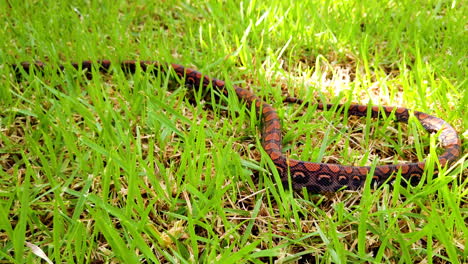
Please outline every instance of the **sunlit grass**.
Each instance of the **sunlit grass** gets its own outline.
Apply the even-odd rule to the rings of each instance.
[[[285,105],[281,102],[285,95],[297,96],[309,102],[350,103],[405,106],[443,118],[459,131],[465,147],[468,119],[467,67],[466,6],[456,1],[241,1],[206,1],[198,2],[162,1],[133,3],[106,1],[71,4],[65,1],[11,1],[0,3],[0,85],[0,202],[0,262],[41,262],[27,242],[38,246],[53,263],[126,263],[145,262],[208,263],[269,262],[318,263],[464,263],[468,257],[466,153],[457,164],[443,170],[436,180],[428,172],[423,183],[408,188],[399,176],[393,186],[385,185],[376,190],[370,185],[360,191],[321,195],[292,191],[282,185],[271,161],[260,147],[260,117],[232,96],[224,97],[213,91],[193,92],[177,83],[171,74],[156,76],[142,72],[130,76],[117,69],[106,75],[94,73],[92,81],[70,67],[63,73],[56,73],[56,66],[72,61],[110,59],[116,62],[125,59],[155,60],[186,65],[206,74],[249,89],[276,107],[283,123],[284,150],[289,157],[309,161],[361,165],[388,164],[429,159],[429,172],[436,168],[436,135],[430,135],[413,119],[408,125],[395,123],[393,119],[345,118],[338,108],[320,112],[313,106]],[[50,66],[42,73],[24,74],[21,81],[15,80],[10,64],[35,60],[46,61]]]

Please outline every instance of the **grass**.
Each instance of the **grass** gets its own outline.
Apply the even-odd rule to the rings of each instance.
[[[0,167],[0,262],[39,263],[41,254],[55,263],[137,263],[141,262],[210,263],[262,262],[296,263],[466,263],[468,259],[467,155],[435,179],[427,172],[424,183],[404,188],[400,177],[392,187],[385,185],[375,190],[369,186],[360,191],[321,195],[290,191],[280,185],[271,161],[261,149],[258,116],[232,96],[216,100],[199,92],[194,93],[172,81],[170,75],[153,76],[140,72],[130,77],[117,69],[110,75],[96,74],[88,81],[81,72],[70,69],[58,75],[52,66],[72,61],[110,59],[150,59],[187,65],[214,77],[249,88],[276,107],[283,123],[284,149],[290,157],[304,160],[359,165],[386,164],[429,159],[430,167],[435,168],[436,135],[428,135],[415,120],[403,125],[387,120],[345,118],[335,109],[322,112],[280,103],[285,95],[297,96],[311,102],[338,102],[404,106],[442,117],[459,131],[465,150],[468,123],[467,60],[466,6],[459,1],[198,1],[136,1],[103,1],[63,1],[0,1],[0,98]],[[51,68],[43,73],[26,75],[21,83],[14,80],[9,64],[36,60],[47,61]]]

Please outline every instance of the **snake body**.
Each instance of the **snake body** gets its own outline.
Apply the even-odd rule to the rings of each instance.
[[[287,185],[289,181],[294,189],[306,188],[310,191],[318,193],[329,192],[335,192],[341,189],[356,190],[363,186],[371,170],[371,166],[350,166],[335,164],[309,162],[291,159],[282,154],[282,143],[281,122],[275,109],[248,90],[237,86],[233,86],[234,91],[239,99],[249,107],[254,106],[259,115],[261,115],[263,125],[261,135],[263,148],[275,165],[283,183]],[[407,123],[411,112],[429,133],[439,133],[438,139],[444,151],[438,158],[440,166],[446,166],[458,159],[461,152],[461,142],[454,128],[442,119],[419,111],[412,111],[404,107],[374,106],[352,104],[347,107],[338,105],[347,110],[348,115],[365,116],[369,113],[373,117],[387,116],[394,113],[397,121]],[[137,61],[131,60],[122,62],[114,66],[119,67],[128,72],[133,73],[139,68],[144,71],[150,70],[163,71],[171,68],[187,86],[208,88],[210,85],[227,94],[224,81],[208,77],[193,69],[176,64],[164,64],[154,61]],[[401,176],[413,182],[420,180],[425,168],[426,162],[422,162],[375,166],[371,180],[380,184],[392,179],[400,172]],[[86,61],[79,63],[70,63],[74,68],[85,70],[90,74],[93,68],[103,72],[108,72],[111,68],[111,62],[107,60],[97,61],[98,62]],[[24,62],[13,66],[17,74],[21,74],[21,71],[29,72],[33,69],[44,70],[45,64],[41,62],[30,63]],[[330,108],[334,105],[318,103],[316,108],[321,110]],[[303,103],[301,99],[287,98],[284,102]],[[64,70],[65,66],[61,65],[58,70]]]

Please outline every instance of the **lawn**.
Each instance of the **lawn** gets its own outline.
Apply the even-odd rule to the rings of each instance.
[[[468,263],[468,165],[466,152],[468,132],[468,6],[460,1],[323,0],[285,1],[174,1],[26,1],[0,1],[0,235],[0,263],[189,263]],[[408,185],[398,174],[393,184],[378,186],[367,185],[363,190],[320,194],[292,190],[282,185],[272,162],[261,146],[261,118],[235,96],[225,96],[214,89],[195,91],[177,81],[172,73],[156,75],[141,71],[131,75],[115,67],[107,74],[74,70],[69,62],[108,59],[115,63],[124,60],[153,60],[184,65],[226,82],[228,89],[235,85],[245,87],[275,107],[282,121],[283,151],[290,159],[361,166],[427,161],[428,167],[420,184]],[[405,125],[389,117],[382,120],[349,117],[335,108],[318,112],[315,103],[346,104],[351,103],[402,106],[443,118],[457,130],[462,141],[462,154],[459,161],[447,167],[439,167],[436,156],[440,151],[436,134],[428,134],[414,117]],[[45,61],[46,69],[16,76],[11,65],[24,61]],[[300,97],[311,104],[307,107],[282,103],[286,96]],[[65,71],[56,71],[60,64],[65,65]],[[431,173],[436,169],[441,172],[437,178]]]

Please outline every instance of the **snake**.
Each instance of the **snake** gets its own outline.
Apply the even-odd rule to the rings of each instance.
[[[282,184],[297,190],[306,189],[311,192],[318,193],[336,192],[340,190],[357,190],[363,187],[367,180],[374,182],[378,185],[392,181],[399,175],[411,183],[416,183],[421,181],[427,162],[425,161],[373,166],[354,166],[329,163],[312,162],[290,159],[282,153],[282,130],[281,121],[277,112],[272,105],[267,103],[246,88],[233,84],[231,91],[235,93],[240,101],[244,102],[249,109],[254,109],[261,118],[261,146],[275,165]],[[440,167],[448,166],[453,163],[461,156],[461,141],[455,129],[443,119],[418,111],[402,107],[350,104],[335,104],[317,103],[317,110],[325,110],[337,106],[350,116],[364,117],[369,115],[373,118],[380,118],[393,114],[397,122],[407,123],[412,114],[429,133],[437,133],[440,146],[444,152],[437,157]],[[155,61],[144,61],[130,60],[113,63],[109,60],[92,61],[70,62],[71,66],[76,69],[85,71],[89,76],[94,68],[103,73],[108,73],[114,67],[119,67],[129,73],[134,73],[139,69],[144,71],[168,72],[172,70],[186,86],[203,89],[215,88],[227,95],[226,82],[218,79],[209,77],[196,70],[176,64],[162,63]],[[47,64],[39,62],[24,62],[12,65],[17,75],[32,73],[36,70],[43,71]],[[303,100],[292,97],[288,97],[283,101],[289,103],[306,104]],[[67,68],[63,65],[59,65],[56,71],[62,71]],[[437,177],[438,171],[436,167],[433,172]]]

